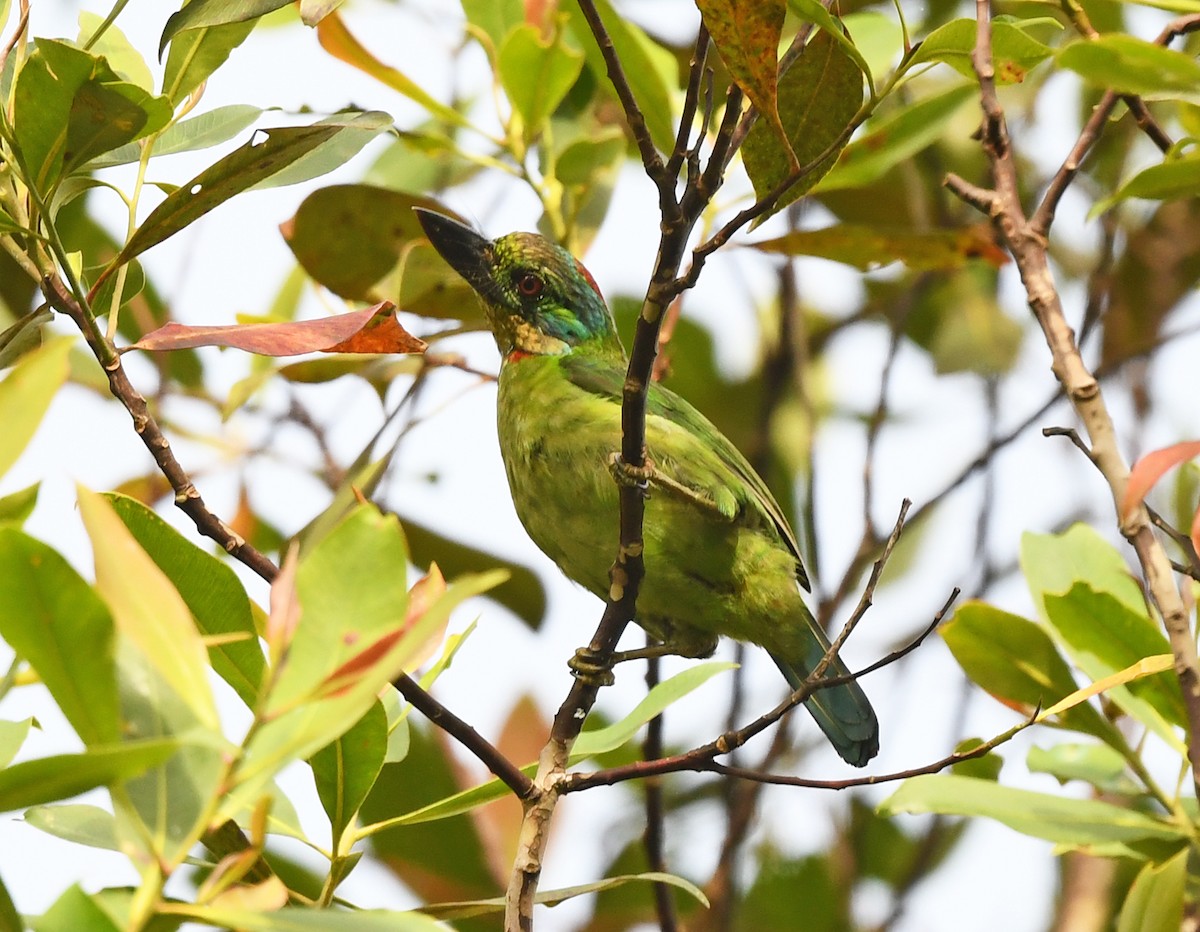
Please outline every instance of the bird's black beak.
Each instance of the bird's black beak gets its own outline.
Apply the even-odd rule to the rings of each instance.
[[[487,300],[496,294],[497,285],[493,277],[493,255],[491,242],[466,225],[443,214],[417,207],[415,211],[418,220],[431,244],[449,265],[478,293]]]

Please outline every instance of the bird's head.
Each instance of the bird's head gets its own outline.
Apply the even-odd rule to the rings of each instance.
[[[508,358],[512,354],[559,355],[582,343],[598,338],[616,340],[614,321],[591,275],[569,252],[537,234],[514,232],[490,242],[466,225],[439,213],[417,208],[417,216],[432,245],[478,294],[503,357]]]

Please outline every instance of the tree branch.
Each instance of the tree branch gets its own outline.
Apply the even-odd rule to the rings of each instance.
[[[1045,233],[1027,220],[1020,202],[1017,171],[1002,107],[996,94],[991,49],[990,9],[988,0],[976,0],[977,34],[972,60],[980,85],[983,116],[982,143],[992,168],[994,190],[985,190],[952,175],[946,179],[950,189],[987,214],[1016,263],[1031,308],[1041,328],[1052,357],[1052,369],[1087,432],[1091,457],[1107,482],[1116,508],[1120,507],[1128,477],[1128,467],[1118,447],[1115,428],[1096,377],[1084,363],[1073,332],[1067,322],[1048,262]],[[1186,609],[1175,582],[1170,561],[1154,533],[1144,505],[1126,515],[1117,514],[1119,528],[1136,552],[1148,590],[1161,615],[1171,645],[1188,715],[1188,751],[1195,789],[1200,789],[1200,667]],[[1200,16],[1180,18],[1188,29],[1200,26]]]

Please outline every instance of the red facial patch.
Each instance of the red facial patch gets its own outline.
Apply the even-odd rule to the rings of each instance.
[[[516,362],[533,355],[534,354],[518,349],[514,349],[507,355],[506,360],[508,362]]]

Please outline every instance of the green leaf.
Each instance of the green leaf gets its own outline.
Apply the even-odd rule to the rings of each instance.
[[[569,762],[575,764],[587,758],[613,750],[626,744],[646,722],[718,673],[734,668],[736,664],[711,661],[687,668],[657,686],[621,721],[600,729],[583,732],[572,749]],[[461,814],[510,793],[505,784],[495,778],[485,783],[457,793],[404,814],[365,828],[360,834],[369,834],[391,827],[416,824]],[[537,764],[530,764],[521,769],[528,774],[534,773]]]
[[[223,25],[190,29],[175,37],[168,55],[163,78],[163,92],[176,107],[182,103],[225,62],[231,52],[247,38],[257,21],[250,20],[243,22],[234,22]]]
[[[265,912],[217,906],[197,906],[180,902],[172,907],[172,913],[189,917],[212,926],[240,929],[244,932],[445,932],[445,926],[426,916],[412,912],[394,912],[379,910],[316,909],[303,907],[285,907],[275,911]]]
[[[760,0],[751,4],[734,0],[695,0],[714,44],[732,78],[758,110],[785,155],[792,135],[786,128],[777,99],[778,50],[787,8],[785,0]]]
[[[582,732],[571,751],[570,762],[575,763],[592,756],[608,752],[620,747],[633,738],[644,724],[718,674],[736,668],[737,663],[711,661],[691,666],[658,684],[620,721],[601,729]]]
[[[33,924],[34,932],[122,932],[113,920],[100,906],[91,895],[87,894],[77,885],[71,885],[55,902],[45,914],[35,920]]]
[[[1110,197],[1097,201],[1089,213],[1089,219],[1106,211],[1119,201],[1130,198],[1138,198],[1152,200],[1175,200],[1200,195],[1200,154],[1194,149],[1187,157],[1166,161],[1143,170],[1123,184],[1117,192]]]
[[[856,63],[867,79],[872,95],[875,91],[872,76],[879,71],[874,70],[860,50],[861,44],[857,38],[852,40],[849,35],[857,36],[861,33],[870,33],[872,26],[865,25],[870,21],[864,17],[875,17],[891,25],[890,34],[894,35],[892,59],[901,50],[899,28],[878,14],[852,14],[836,17],[818,0],[788,0],[788,5],[803,21],[813,23],[835,40]],[[853,16],[859,17],[857,30],[847,30]]]
[[[1053,54],[1052,49],[1028,35],[1025,31],[1009,22],[997,21],[992,24],[992,52],[996,81],[1001,84],[1021,83],[1032,68]],[[968,78],[975,79],[971,56],[976,40],[976,21],[972,18],[964,18],[949,22],[934,30],[918,47],[908,63],[910,68],[922,63],[934,61],[944,62]]]
[[[632,882],[646,882],[666,884],[685,891],[707,908],[709,904],[708,899],[696,885],[679,876],[662,872],[644,872],[636,874],[617,876],[590,883],[552,890],[541,891],[535,895],[535,903],[551,907],[578,896],[610,890]],[[421,912],[442,919],[457,919],[502,912],[505,907],[505,897],[495,897],[486,899],[444,903],[423,907]]]
[[[1065,596],[1046,594],[1045,605],[1048,619],[1080,665],[1094,679],[1125,669],[1143,658],[1171,652],[1168,640],[1144,609],[1139,612],[1131,611],[1112,595],[1096,591],[1085,583],[1076,583]],[[1172,670],[1140,679],[1129,684],[1128,689],[1137,697],[1147,702],[1170,723],[1180,727],[1186,727],[1187,716],[1179,683]]]
[[[793,230],[780,237],[747,245],[763,251],[794,256],[808,255],[845,263],[864,271],[876,269],[899,260],[914,272],[961,268],[971,259],[986,258],[994,265],[1002,265],[1008,257],[993,244],[987,229],[976,226],[954,229],[922,231],[874,225],[837,224],[833,226],[812,230]]]
[[[78,844],[101,849],[117,851],[121,850],[116,821],[112,813],[95,806],[84,804],[58,804],[30,808],[24,814],[24,821],[47,834]]]
[[[1118,917],[1117,932],[1174,932],[1184,927],[1184,899],[1188,876],[1189,851],[1182,850],[1160,865],[1152,862],[1144,865],[1130,889]]]
[[[208,655],[214,669],[251,709],[256,704],[265,669],[265,662],[252,616],[250,600],[236,574],[228,565],[190,542],[149,508],[134,499],[109,492],[105,497],[139,546],[145,551],[175,588],[192,614],[196,626],[204,636],[241,636],[241,640],[223,641],[208,647]]]
[[[153,91],[154,78],[144,58],[115,23],[109,22],[98,39],[88,44],[100,26],[104,23],[104,19],[95,13],[81,10],[78,15],[80,30],[78,43],[80,47],[87,47],[90,52],[103,57],[110,68],[123,80],[137,85],[146,91]]]
[[[34,435],[51,401],[66,379],[68,374],[67,355],[75,340],[65,336],[56,338],[24,356],[0,383],[0,422],[4,427],[0,434],[0,475],[4,474],[17,460]]]
[[[381,689],[397,677],[420,648],[444,625],[455,606],[500,581],[502,573],[486,574],[457,580],[416,619],[406,619],[409,602],[405,578],[407,552],[397,518],[380,514],[373,507],[360,506],[301,558],[297,573],[297,592],[303,615],[264,707],[265,723],[255,732],[236,773],[239,788],[225,801],[223,811],[227,816],[238,812],[288,760],[308,757],[343,734],[368,711]]]
[[[110,608],[118,630],[160,674],[165,683],[190,707],[199,723],[213,731],[219,730],[219,721],[207,676],[208,666],[206,650],[187,606],[169,579],[155,564],[129,532],[106,499],[80,486],[78,490],[79,508],[92,545],[95,558],[97,588]]]
[[[852,39],[856,54],[861,59],[859,63],[864,72],[878,79],[889,73],[903,51],[903,33],[899,25],[894,19],[874,10],[850,12],[840,18],[841,24]],[[812,0],[805,1],[825,12],[823,5]]]
[[[167,44],[177,35],[183,32],[204,27],[220,26],[232,23],[242,23],[255,20],[268,13],[287,5],[291,0],[194,0],[168,18],[159,42],[159,53],[160,57]]]
[[[61,711],[86,745],[115,742],[120,734],[118,696],[113,655],[113,623],[107,607],[61,555],[47,545],[12,527],[0,527],[0,637],[20,656],[29,662]]]
[[[1145,610],[1145,597],[1119,552],[1090,526],[1078,522],[1064,532],[1056,534],[1025,533],[1021,539],[1020,564],[1035,604],[1045,618],[1046,613],[1045,600],[1046,595],[1066,595],[1076,583],[1085,583],[1097,592],[1103,592],[1113,596],[1128,610],[1139,613]]]
[[[0,523],[9,523],[19,527],[32,513],[36,506],[40,483],[36,483],[25,489],[0,497]]]
[[[169,126],[155,141],[152,156],[156,157],[183,152],[200,150],[225,142],[254,123],[263,112],[260,108],[247,105],[227,105]],[[90,161],[87,168],[94,169],[136,162],[141,158],[141,147],[136,144],[130,144],[110,151]]]
[[[1091,84],[1123,93],[1136,94],[1150,100],[1181,100],[1195,103],[1200,102],[1200,64],[1191,55],[1125,34],[1106,34],[1094,40],[1078,41],[1069,44],[1058,53],[1057,61],[1060,66],[1074,71]]]
[[[175,753],[180,744],[173,739],[125,742],[119,745],[97,745],[82,753],[52,756],[19,763],[0,771],[0,812],[21,809],[75,796],[100,786],[111,786],[136,776],[164,762]]]
[[[645,118],[651,138],[660,151],[669,152],[674,144],[675,130],[669,89],[674,83],[676,64],[672,56],[650,39],[641,28],[615,10],[608,0],[596,0],[594,5],[623,66],[627,80]],[[612,87],[606,77],[607,72],[602,53],[577,4],[569,2],[559,9],[567,14],[570,30],[584,50],[589,67],[606,88]]]
[[[306,127],[286,127],[258,131],[255,139],[215,163],[172,193],[145,219],[112,264],[119,265],[171,236],[230,198],[278,174],[318,148],[335,142],[344,134],[352,138],[359,148],[392,123],[391,118],[377,111],[350,115],[339,115]],[[312,167],[328,170],[335,166],[321,163]]]
[[[1026,761],[1029,771],[1035,773],[1048,773],[1064,784],[1072,780],[1083,780],[1103,793],[1114,793],[1130,797],[1138,795],[1138,786],[1129,778],[1126,760],[1118,751],[1106,745],[1062,743],[1046,749],[1036,746],[1030,748]]]
[[[863,75],[858,64],[828,32],[821,30],[806,46],[803,54],[781,77],[778,92],[778,110],[791,149],[784,147],[768,123],[758,121],[749,132],[742,150],[746,168],[758,198],[764,197],[793,173],[793,153],[800,166],[810,165],[835,143],[851,123],[863,101]],[[771,213],[776,212],[797,199],[813,187],[837,160],[839,149],[833,149],[775,201]]]
[[[89,80],[78,89],[72,101],[64,153],[64,171],[69,172],[98,156],[162,129],[172,118],[172,106],[165,97],[157,97],[133,83]]]
[[[999,700],[1028,716],[1036,707],[1047,708],[1079,688],[1069,668],[1048,635],[1033,622],[978,601],[972,601],[961,606],[950,621],[941,628],[942,637],[967,676]],[[1062,714],[1061,722],[1064,726],[1111,741],[1115,737],[1112,726],[1088,703],[1078,705]]]
[[[5,932],[23,932],[26,926],[16,909],[15,905],[9,892],[0,878],[0,931]],[[0,7],[0,19],[4,11]]]
[[[303,200],[294,217],[282,226],[284,239],[300,264],[312,278],[343,298],[366,301],[376,294],[375,286],[390,275],[415,242],[423,240],[424,234],[413,211],[414,206],[439,209],[439,204],[429,198],[366,185],[332,185],[316,190]],[[471,311],[476,302],[469,292],[459,287],[452,294],[460,293],[463,312]],[[443,262],[435,266],[449,288],[454,273]],[[405,261],[404,272],[417,268],[418,262]],[[415,310],[401,303],[403,310]]]
[[[529,142],[541,132],[546,121],[562,101],[580,74],[584,60],[582,53],[564,46],[561,33],[544,41],[538,26],[522,25],[511,32],[501,46],[498,61],[499,78],[513,109],[520,116],[524,139]]]
[[[335,847],[345,828],[351,823],[374,784],[383,765],[388,746],[388,729],[387,716],[381,703],[376,701],[358,722],[336,740],[319,751],[310,759],[319,798],[332,826]]]
[[[1003,311],[996,297],[996,270],[976,262],[944,276],[937,276],[929,286],[918,291],[916,302],[906,319],[906,335],[930,352],[939,374],[967,371],[987,376],[1007,373],[1015,363],[1023,338],[1023,327]]]
[[[991,818],[1021,833],[1080,850],[1117,843],[1127,845],[1145,842],[1181,843],[1185,836],[1179,827],[1134,810],[1094,800],[1076,799],[1003,786],[990,781],[949,775],[925,775],[906,780],[897,791],[880,805],[879,810],[884,815],[928,813]]]
[[[815,188],[817,192],[859,187],[879,179],[889,170],[940,139],[947,124],[967,101],[979,93],[974,85],[961,85],[908,106],[884,121],[844,149],[837,163]]]
[[[35,724],[35,720],[31,717],[18,722],[14,721],[0,720],[0,769],[6,767],[14,758],[23,744],[31,727]]]

